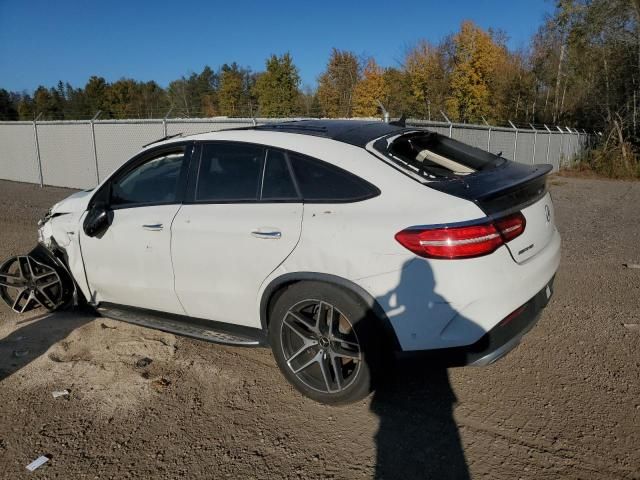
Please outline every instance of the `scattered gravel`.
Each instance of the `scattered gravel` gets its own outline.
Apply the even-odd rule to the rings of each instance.
[[[551,183],[559,228],[563,237],[563,257],[552,300],[540,321],[516,350],[491,367],[442,370],[427,364],[401,365],[395,380],[361,403],[339,408],[319,405],[298,395],[281,376],[268,349],[232,349],[96,317],[86,312],[65,312],[48,315],[38,311],[20,318],[2,304],[0,315],[0,478],[23,478],[26,465],[45,451],[52,459],[33,473],[46,478],[338,478],[431,478],[548,479],[563,478],[640,479],[640,339],[636,327],[640,313],[640,278],[636,271],[620,265],[640,258],[640,183],[567,178]],[[36,222],[52,204],[72,191],[0,181],[0,259],[27,251],[36,242]],[[73,392],[62,401],[53,399],[51,393],[63,386]],[[154,359],[141,368],[141,359]]]

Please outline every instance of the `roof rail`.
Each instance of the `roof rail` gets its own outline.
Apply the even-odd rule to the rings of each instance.
[[[166,140],[185,135],[183,134],[185,133],[181,132],[176,134],[170,135],[168,135],[159,139],[153,141],[149,143],[142,146],[142,148],[145,148],[149,146]]]

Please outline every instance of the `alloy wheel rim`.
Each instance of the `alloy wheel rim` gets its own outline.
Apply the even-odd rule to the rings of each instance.
[[[309,299],[297,303],[286,312],[281,327],[281,344],[287,367],[305,386],[322,393],[335,394],[343,391],[353,384],[361,369],[362,355],[359,340],[350,320],[333,305],[325,301]]]
[[[54,269],[37,261],[29,256],[25,255],[13,257],[5,262],[0,267],[0,296],[11,309],[21,314],[42,306],[49,310],[53,310],[62,304],[63,288],[60,277]]]

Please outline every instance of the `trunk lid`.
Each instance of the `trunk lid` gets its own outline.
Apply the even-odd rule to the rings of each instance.
[[[525,230],[522,234],[506,244],[512,256],[517,263],[523,263],[545,248],[552,239],[555,229],[553,204],[546,188],[546,177],[552,167],[548,165],[529,166],[512,162],[508,162],[490,170],[485,170],[458,179],[429,183],[429,186],[445,192],[475,202],[490,218],[498,218],[519,211],[524,215],[526,222]]]
[[[548,191],[545,196],[533,204],[521,210],[526,220],[526,224],[524,232],[520,235],[506,244],[512,256],[517,263],[522,263],[534,256],[545,248],[551,240],[555,232],[554,213],[552,201]]]
[[[497,219],[521,211],[527,223],[524,232],[506,244],[516,262],[521,263],[534,256],[548,244],[555,231],[552,202],[546,188],[546,176],[552,169],[552,165],[527,165],[510,161],[501,157],[433,132],[408,129],[398,135],[384,137],[374,142],[371,147],[397,168],[426,186],[475,203],[491,219]]]

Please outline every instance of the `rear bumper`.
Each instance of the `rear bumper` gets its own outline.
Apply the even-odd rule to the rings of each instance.
[[[450,366],[485,366],[493,363],[503,357],[517,346],[521,340],[536,324],[553,293],[553,285],[554,277],[550,282],[532,298],[513,313],[505,318],[473,344],[467,346],[438,349],[427,351],[403,352],[399,353],[400,358],[407,359],[414,357],[429,357]]]
[[[522,312],[507,322],[508,317],[486,334],[477,342],[466,348],[465,365],[482,366],[491,364],[503,357],[518,345],[523,337],[536,325],[553,292],[553,279],[541,291],[522,307]]]

